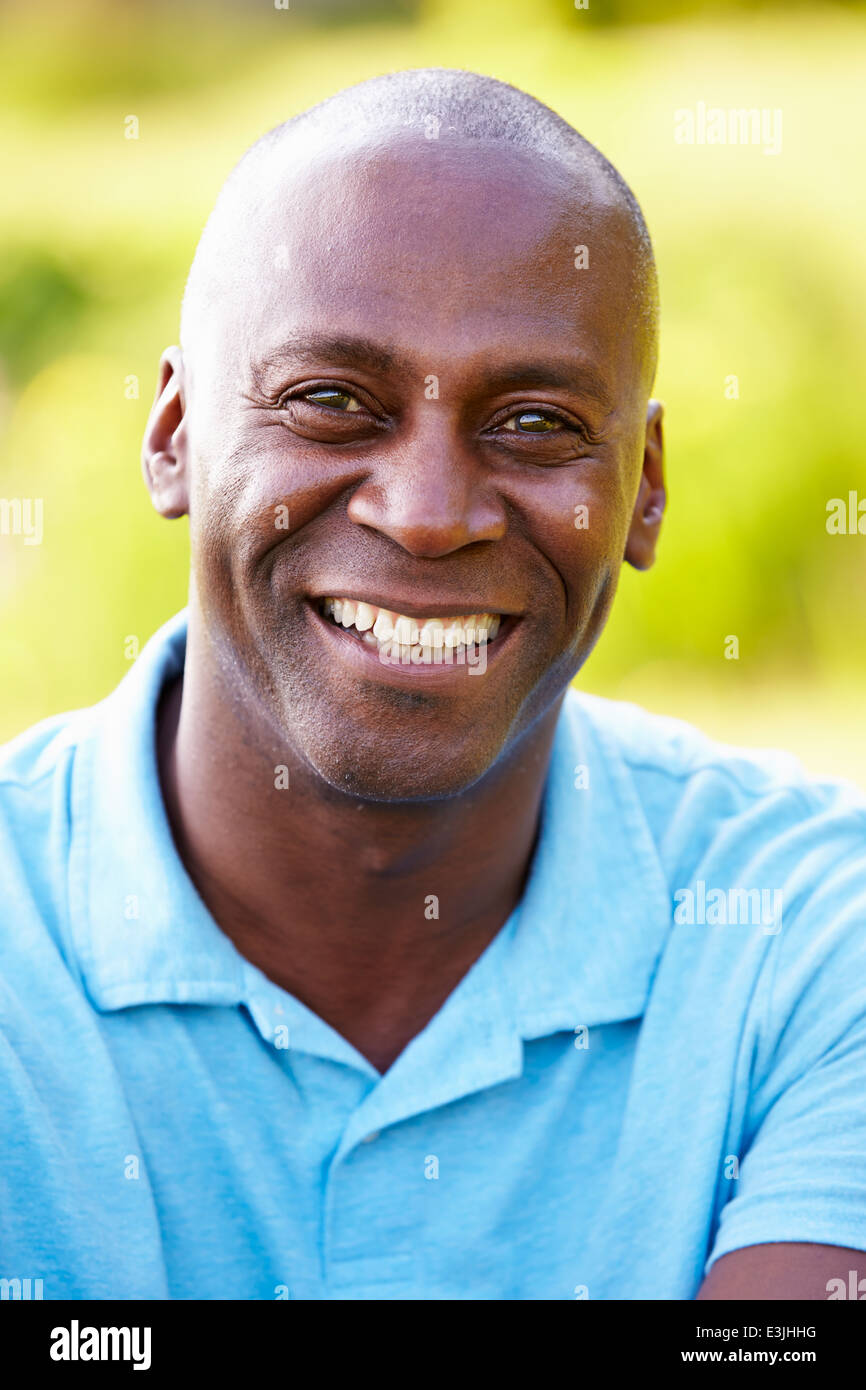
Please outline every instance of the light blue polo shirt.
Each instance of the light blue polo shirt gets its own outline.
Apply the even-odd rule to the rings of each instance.
[[[754,1242],[807,1241],[866,1249],[866,800],[846,784],[811,782],[792,758],[720,747],[685,724],[571,691],[558,724],[537,849],[522,903],[432,1020],[383,1076],[325,1022],[245,960],[210,917],[175,853],[161,798],[153,746],[159,689],[184,663],[185,614],[157,632],[117,690],[95,708],[45,721],[4,748],[0,766],[0,1279],[41,1280],[43,1298],[320,1299],[691,1299],[714,1258]]]

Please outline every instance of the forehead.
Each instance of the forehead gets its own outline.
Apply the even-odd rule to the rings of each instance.
[[[569,167],[514,145],[450,138],[444,130],[436,140],[408,136],[358,148],[320,146],[295,151],[288,165],[261,169],[255,195],[240,207],[234,275],[221,302],[228,320],[220,340],[249,363],[258,361],[305,334],[339,334],[398,345],[403,358],[442,365],[505,350],[563,355],[575,348],[627,374],[634,360],[632,235],[627,218],[594,168]]]

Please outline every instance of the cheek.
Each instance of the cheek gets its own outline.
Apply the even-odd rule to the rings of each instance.
[[[321,513],[345,490],[362,479],[365,467],[347,453],[309,444],[290,433],[273,410],[242,409],[224,413],[216,431],[212,424],[202,438],[194,466],[193,492],[204,514],[230,520],[237,531],[252,530],[267,538],[276,527],[282,532],[299,530]]]
[[[250,557],[305,526],[324,510],[346,484],[334,468],[323,472],[321,465],[294,450],[288,451],[281,426],[226,434],[196,455],[192,469],[190,520],[192,543],[203,553],[212,557],[232,553],[235,565],[243,572]]]
[[[535,542],[557,569],[570,589],[572,580],[583,585],[588,576],[622,560],[628,526],[628,507],[619,471],[610,465],[591,460],[573,467],[558,469],[530,494],[524,493],[522,505],[526,515],[532,518],[532,531]]]
[[[630,510],[622,471],[608,461],[588,460],[534,479],[532,489],[522,488],[521,509],[531,528],[531,542],[558,576],[564,608],[564,625],[558,638],[549,635],[567,663],[577,669],[591,649],[605,623],[623,560]]]

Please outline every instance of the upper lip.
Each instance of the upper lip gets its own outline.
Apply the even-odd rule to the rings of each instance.
[[[331,588],[309,596],[316,604],[327,598],[349,599],[355,602],[363,602],[411,618],[438,618],[468,616],[484,613],[504,616],[517,616],[517,611],[504,605],[482,601],[473,601],[462,598],[444,602],[440,598],[429,602],[423,600],[410,603],[366,591],[361,593],[352,589]]]

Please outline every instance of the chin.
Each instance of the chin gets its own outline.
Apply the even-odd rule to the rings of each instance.
[[[475,743],[470,747],[455,747],[452,741],[447,748],[433,746],[419,739],[413,741],[411,747],[398,752],[391,740],[385,739],[380,744],[368,741],[351,746],[344,744],[337,750],[332,744],[301,748],[305,760],[322,781],[335,790],[359,800],[387,803],[417,803],[456,797],[480,781],[496,759],[500,748],[488,749]]]

